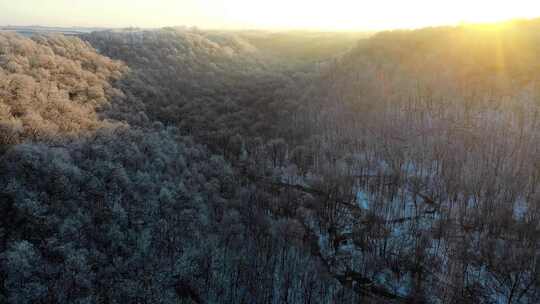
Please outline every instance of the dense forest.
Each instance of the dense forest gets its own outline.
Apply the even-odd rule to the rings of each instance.
[[[191,28],[135,29],[97,31],[76,36],[0,34],[0,303],[516,303],[540,302],[540,107],[540,20],[508,22],[497,27],[477,25],[383,32],[375,34],[239,31],[205,31]]]

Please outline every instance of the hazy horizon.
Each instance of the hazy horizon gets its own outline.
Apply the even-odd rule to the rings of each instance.
[[[415,28],[428,26],[453,25],[465,22],[470,23],[499,21],[517,18],[529,18],[540,16],[540,3],[526,0],[517,0],[513,2],[480,0],[473,3],[464,0],[452,1],[436,1],[414,0],[408,2],[385,0],[363,4],[352,0],[320,1],[301,0],[296,2],[281,0],[259,2],[244,0],[179,0],[134,0],[98,1],[80,0],[76,1],[60,0],[41,1],[33,0],[22,0],[17,2],[0,0],[0,17],[3,25],[22,26],[93,27],[119,28],[130,27],[155,28],[170,26],[194,26],[207,29],[251,29],[284,30],[368,31],[401,28]]]

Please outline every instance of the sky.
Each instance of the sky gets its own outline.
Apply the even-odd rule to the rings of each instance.
[[[0,25],[82,26],[87,27],[132,27],[196,26],[202,28],[252,29],[256,28],[273,29],[354,30],[374,30],[400,28],[413,28],[436,25],[498,21],[516,18],[525,18],[540,17],[540,0],[386,0],[201,0],[0,0]]]

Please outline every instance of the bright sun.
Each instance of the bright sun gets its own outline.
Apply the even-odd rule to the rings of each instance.
[[[540,16],[540,1],[522,0],[505,1],[495,0],[455,0],[451,1],[425,0],[377,0],[373,1],[349,0],[282,0],[264,1],[242,0],[228,0],[223,6],[229,21],[250,26],[256,26],[284,28],[310,28],[336,30],[359,29],[413,28],[433,25],[465,23],[476,23],[500,21],[515,18],[527,18]],[[211,0],[205,0],[210,4],[216,2]]]
[[[262,28],[332,30],[375,30],[401,28],[413,28],[451,24],[489,22],[518,18],[540,17],[540,0],[113,0],[47,0],[30,0],[18,1],[0,0],[0,23],[18,25],[39,24],[43,25],[124,27],[128,26],[149,27],[158,27],[180,25],[194,25],[204,28]]]

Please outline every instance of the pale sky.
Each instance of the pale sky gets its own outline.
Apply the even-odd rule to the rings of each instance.
[[[371,30],[395,28],[409,28],[465,22],[480,22],[505,20],[512,18],[525,18],[540,17],[540,0],[392,0],[233,0],[0,0],[0,25],[23,25],[109,27],[158,27],[184,25],[205,28],[267,28],[282,29],[286,28],[336,30]]]

